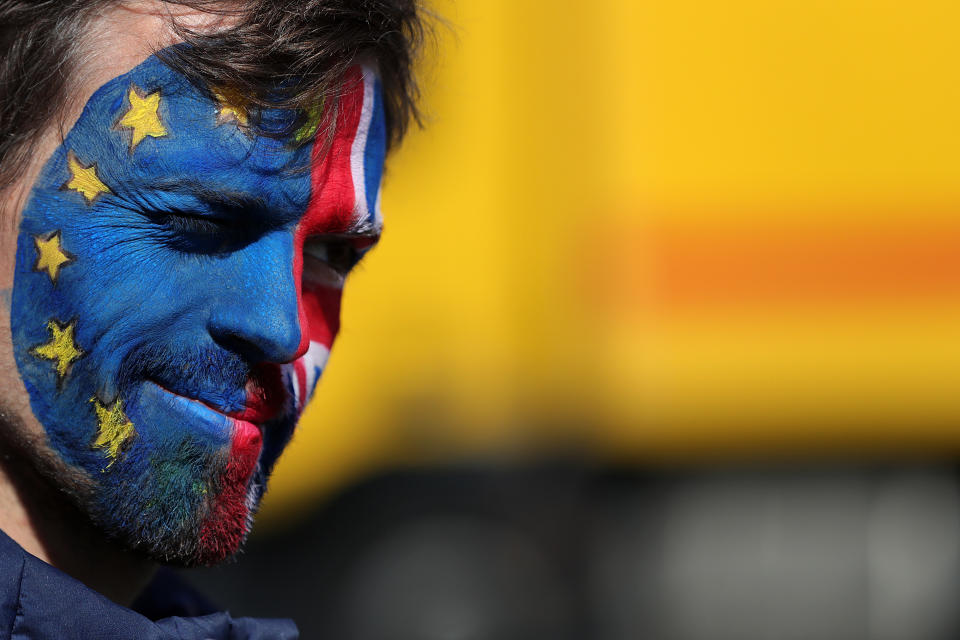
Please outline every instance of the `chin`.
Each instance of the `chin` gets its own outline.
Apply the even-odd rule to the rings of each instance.
[[[185,567],[208,566],[220,563],[236,554],[246,540],[265,485],[266,476],[260,463],[261,443],[259,429],[246,437],[234,437],[228,449],[210,453],[181,442],[178,446],[165,450],[164,443],[150,443],[132,447],[122,459],[100,476],[92,503],[86,507],[97,526],[119,543],[163,564]]]
[[[145,506],[138,500],[133,500],[107,512],[93,510],[95,524],[122,545],[143,554],[161,564],[182,567],[212,566],[231,558],[240,551],[250,532],[262,485],[243,486],[231,485],[229,478],[224,480],[223,490],[220,495],[207,498],[196,505],[189,495],[182,496],[184,502],[175,506],[172,499],[162,508],[156,502]],[[194,506],[194,513],[187,513],[186,503]]]

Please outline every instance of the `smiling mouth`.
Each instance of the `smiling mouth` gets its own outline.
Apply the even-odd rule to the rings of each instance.
[[[251,445],[262,440],[263,427],[262,422],[246,419],[246,411],[230,413],[201,400],[180,394],[152,380],[147,380],[146,383],[154,388],[164,396],[173,400],[178,412],[184,413],[184,419],[199,420],[199,424],[207,425],[204,430],[208,430],[212,433],[223,433],[222,429],[229,429],[237,440]]]
[[[246,383],[242,392],[244,401],[239,410],[228,410],[208,398],[200,398],[177,391],[153,376],[145,376],[143,380],[161,396],[173,402],[171,408],[188,421],[198,420],[198,425],[205,425],[203,429],[212,433],[228,428],[239,440],[250,441],[261,439],[266,424],[284,414],[289,398],[289,391],[284,383],[283,370],[279,365],[261,363],[248,369]]]

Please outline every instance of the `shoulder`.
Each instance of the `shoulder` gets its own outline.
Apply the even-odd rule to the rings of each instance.
[[[140,640],[294,640],[298,636],[295,624],[288,620],[234,618],[225,612],[218,612],[206,599],[168,570],[162,570],[134,606],[140,610],[122,607],[52,566],[31,555],[0,530],[0,640],[27,638],[34,640],[87,640],[91,638],[136,638]]]
[[[10,637],[19,608],[20,593],[25,563],[27,554],[24,550],[0,530],[0,639],[5,640]]]

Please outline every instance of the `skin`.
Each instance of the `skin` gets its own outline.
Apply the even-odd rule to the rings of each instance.
[[[370,69],[353,67],[331,149],[321,158],[309,127],[295,142],[255,137],[245,125],[247,114],[221,92],[196,89],[150,56],[155,49],[174,44],[163,5],[137,2],[103,15],[94,26],[62,116],[37,143],[34,161],[14,188],[2,195],[0,353],[0,416],[6,429],[0,466],[0,527],[27,550],[122,604],[128,604],[148,579],[157,560],[186,565],[215,563],[238,551],[274,461],[284,447],[320,373],[338,327],[340,292],[345,274],[380,234],[376,203],[384,144],[375,77]],[[208,15],[183,13],[180,20],[215,30],[219,23]],[[136,108],[151,99],[156,117],[138,120]],[[280,123],[291,114],[266,112],[265,120]]]

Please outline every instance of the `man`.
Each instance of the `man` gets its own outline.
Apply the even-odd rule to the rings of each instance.
[[[233,619],[225,614],[154,621],[126,608],[151,580],[157,563],[187,566],[215,564],[236,553],[245,538],[269,473],[315,386],[338,328],[340,294],[345,275],[380,236],[379,187],[385,153],[416,115],[410,65],[422,28],[415,0],[250,0],[242,1],[0,0],[0,324],[0,445],[0,637],[123,638],[293,637],[288,623]],[[206,612],[203,604],[161,574],[136,606],[151,617]]]

